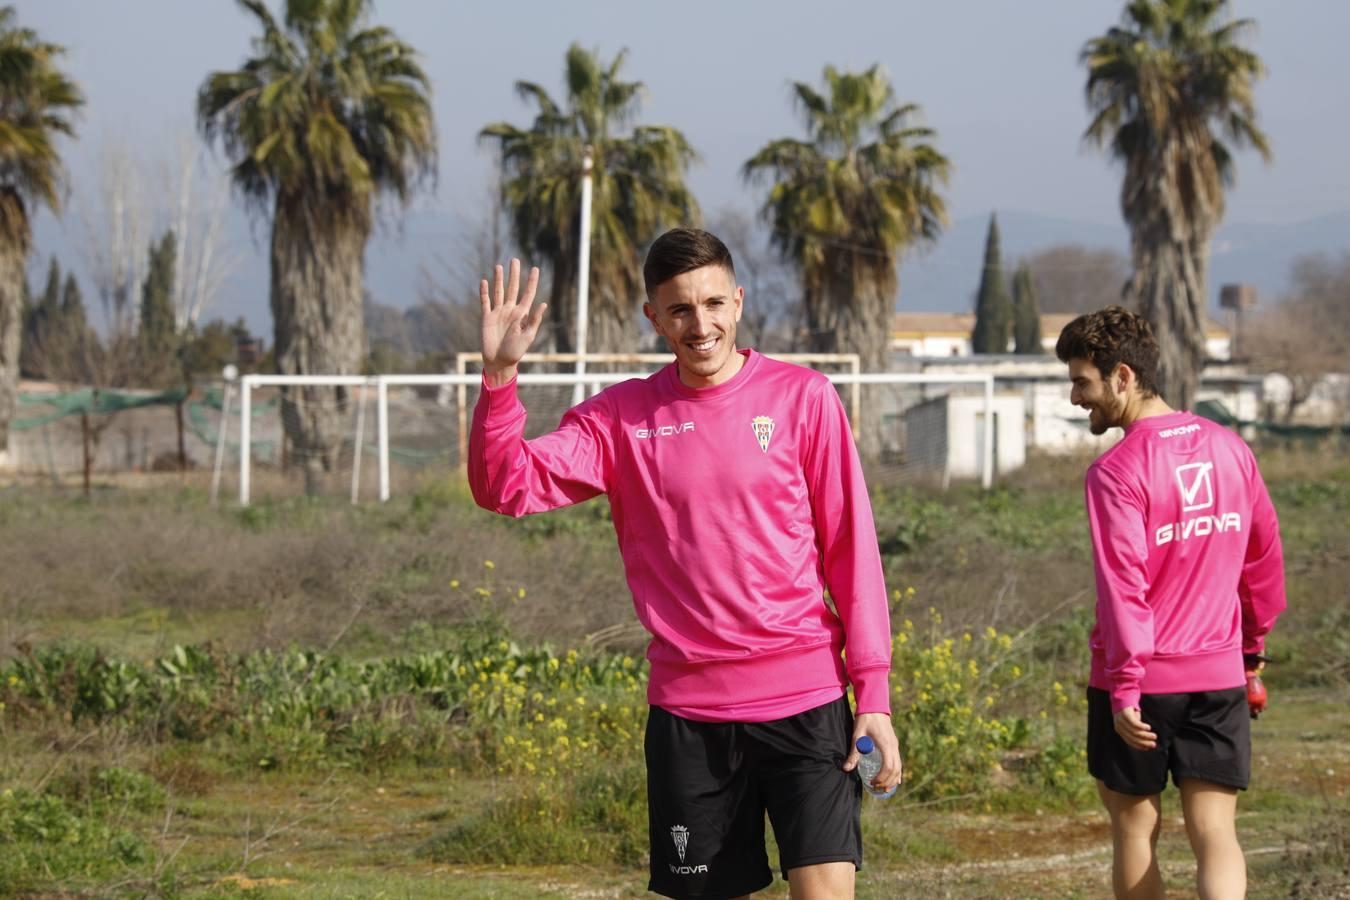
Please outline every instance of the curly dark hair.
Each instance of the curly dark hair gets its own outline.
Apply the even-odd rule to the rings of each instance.
[[[1157,394],[1157,371],[1159,348],[1151,328],[1145,319],[1119,306],[1112,306],[1098,311],[1080,316],[1064,327],[1056,343],[1056,354],[1063,363],[1078,358],[1089,360],[1105,380],[1118,364],[1124,363],[1134,372],[1141,391],[1146,398]]]
[[[648,251],[643,272],[646,293],[649,299],[658,286],[679,275],[710,265],[721,266],[734,276],[734,266],[730,252],[721,240],[709,232],[693,228],[673,228],[657,238]]]

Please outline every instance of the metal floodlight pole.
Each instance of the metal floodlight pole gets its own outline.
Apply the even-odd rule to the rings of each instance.
[[[593,150],[588,144],[584,151],[582,166],[582,194],[581,198],[576,335],[576,352],[578,356],[575,366],[577,376],[585,375],[586,362],[590,255],[591,226]],[[585,397],[585,386],[579,379],[573,390],[572,406],[580,404]]]

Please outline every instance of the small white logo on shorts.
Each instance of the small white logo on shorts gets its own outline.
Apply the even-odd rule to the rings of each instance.
[[[687,828],[681,825],[677,825],[671,828],[671,833],[680,861],[683,863],[685,859],[689,838],[689,832]]]

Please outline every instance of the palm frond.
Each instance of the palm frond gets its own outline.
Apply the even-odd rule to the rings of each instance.
[[[0,9],[0,193],[5,197],[3,221],[0,225],[0,238],[26,247],[29,237],[28,216],[37,205],[45,205],[59,213],[66,173],[55,141],[59,135],[74,136],[74,119],[85,98],[79,88],[59,67],[58,61],[65,51],[58,45],[41,41],[33,30],[19,27],[13,7]]]
[[[235,188],[260,211],[267,211],[273,198],[281,195],[320,209],[337,202],[353,206],[343,213],[366,218],[375,195],[387,191],[405,205],[418,182],[436,175],[436,135],[429,80],[414,49],[385,26],[367,25],[371,0],[286,0],[280,22],[261,0],[237,0],[258,22],[262,33],[253,40],[253,53],[238,70],[211,72],[197,92],[198,127],[208,142],[218,141],[232,162]]]

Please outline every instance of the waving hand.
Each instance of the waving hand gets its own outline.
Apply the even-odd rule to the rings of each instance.
[[[503,266],[496,265],[491,285],[485,278],[480,283],[480,298],[482,310],[481,333],[481,350],[485,373],[490,383],[497,386],[507,383],[516,376],[518,363],[535,339],[547,306],[543,301],[533,306],[539,278],[538,267],[531,268],[522,294],[520,290],[520,261],[512,258],[504,285]]]

